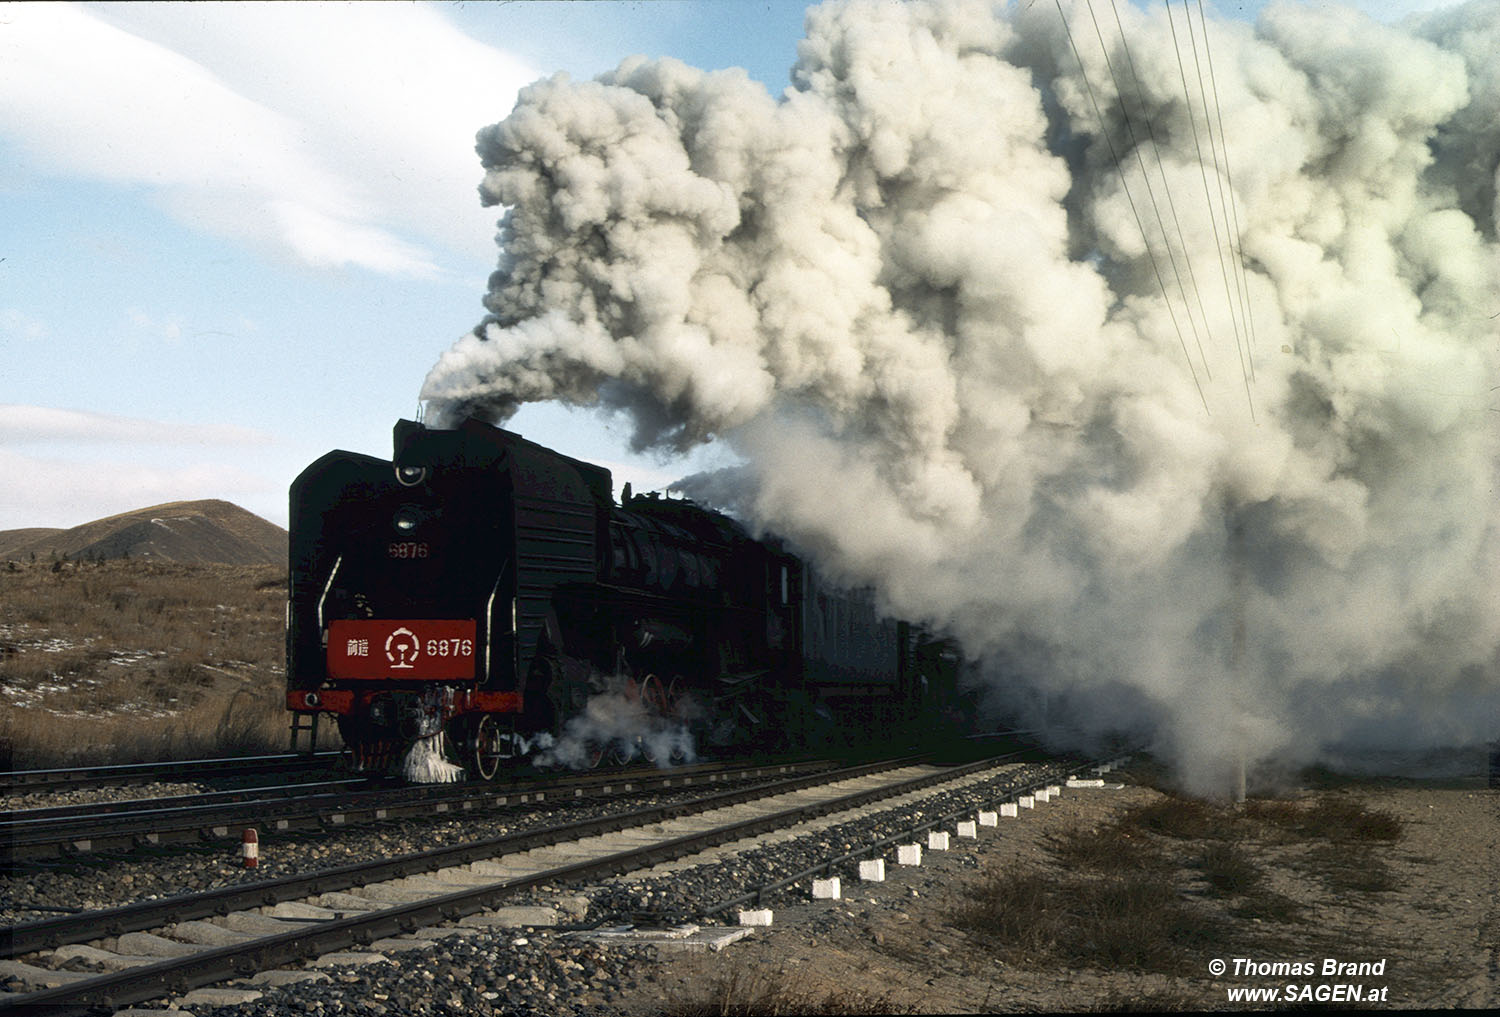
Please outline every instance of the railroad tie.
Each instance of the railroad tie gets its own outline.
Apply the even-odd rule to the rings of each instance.
[[[95,973],[48,969],[12,960],[0,960],[0,980],[16,979],[30,986],[41,988],[51,988],[96,977]]]

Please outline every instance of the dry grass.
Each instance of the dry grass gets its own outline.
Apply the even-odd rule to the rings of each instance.
[[[1233,836],[1237,817],[1234,812],[1200,799],[1171,796],[1159,802],[1133,810],[1123,819],[1123,824],[1138,831],[1172,838],[1193,840],[1222,839]]]
[[[1399,817],[1387,812],[1368,809],[1356,800],[1340,795],[1323,794],[1309,807],[1286,801],[1254,801],[1247,803],[1245,815],[1269,825],[1293,831],[1300,836],[1345,842],[1397,841],[1404,833],[1404,823]]]
[[[1058,864],[1023,873],[1001,872],[982,885],[958,923],[983,938],[1005,961],[1175,974],[1192,974],[1231,937],[1247,949],[1258,943],[1273,951],[1315,931],[1301,926],[1303,905],[1271,888],[1273,866],[1313,879],[1335,894],[1372,894],[1394,889],[1394,881],[1380,856],[1380,849],[1402,837],[1403,825],[1397,816],[1369,808],[1343,794],[1325,793],[1310,801],[1256,800],[1240,808],[1172,795],[1130,810],[1105,828],[1071,831],[1048,839],[1048,850]]]
[[[811,990],[801,985],[784,970],[773,973],[734,965],[716,975],[699,995],[667,1000],[660,1012],[668,1017],[781,1017],[785,1015],[856,1015],[917,1013],[913,1008],[896,1004],[890,995],[872,995],[854,990],[823,992]]]
[[[1171,866],[1171,860],[1163,849],[1151,838],[1122,824],[1117,823],[1100,829],[1072,829],[1047,838],[1048,851],[1060,862],[1070,868],[1097,871],[1160,871]]]
[[[1396,889],[1396,878],[1387,865],[1369,847],[1328,844],[1320,844],[1311,849],[1302,860],[1303,871],[1319,879],[1331,890],[1338,894],[1355,893],[1378,893]]]
[[[1181,973],[1193,957],[1220,939],[1221,923],[1188,902],[1169,879],[1147,871],[1056,873],[1049,869],[1025,874],[1004,873],[978,887],[971,907],[959,917],[959,923],[993,942],[1011,963],[1044,962],[1096,968]]]
[[[1246,895],[1258,889],[1263,881],[1264,873],[1243,846],[1235,843],[1219,841],[1206,844],[1198,854],[1196,865],[1211,892],[1223,896]]]
[[[1082,1012],[1121,1013],[1153,1013],[1198,1011],[1202,1009],[1202,1004],[1198,999],[1185,993],[1168,990],[1126,994],[1115,990],[1097,1002],[1082,1008]]]
[[[94,563],[53,561],[0,568],[0,765],[23,768],[284,751],[288,743],[283,691],[285,572],[269,566],[176,565],[125,560]]]
[[[1310,804],[1281,801],[1253,801],[1246,804],[1245,816],[1268,831],[1268,840],[1277,835],[1310,845],[1297,861],[1298,870],[1313,877],[1335,893],[1382,893],[1396,888],[1396,879],[1376,848],[1399,841],[1406,829],[1403,819],[1389,812],[1371,809],[1342,793],[1325,792]]]

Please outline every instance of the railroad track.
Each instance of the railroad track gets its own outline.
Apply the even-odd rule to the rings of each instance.
[[[6,953],[28,963],[4,962],[4,975],[31,983],[35,990],[0,1000],[0,1014],[41,1006],[54,1013],[85,1013],[94,1008],[127,1005],[299,962],[321,954],[367,944],[391,952],[422,945],[419,930],[467,919],[484,925],[487,914],[517,894],[638,871],[727,845],[753,844],[767,833],[869,807],[875,802],[926,793],[941,785],[980,784],[1003,799],[1062,778],[1060,764],[1002,767],[1003,760],[991,759],[955,768],[889,762],[794,778],[588,821],[317,873],[15,926]],[[67,962],[71,957],[121,969],[107,974],[45,970],[39,965]],[[724,910],[777,889],[771,885],[746,888],[743,898],[705,903],[705,913]],[[111,952],[76,945],[105,933]],[[951,816],[927,814],[911,831],[947,822]],[[828,871],[855,856],[825,858],[816,868]],[[889,844],[867,844],[861,853],[882,852]]]
[[[340,752],[319,752],[311,755],[290,754],[64,768],[0,772],[0,796],[14,796],[43,792],[102,787],[117,787],[150,783],[184,783],[258,777],[331,769],[340,762]]]
[[[391,786],[365,777],[148,799],[18,810],[0,814],[0,867],[10,868],[40,860],[152,849],[168,844],[235,840],[249,827],[274,833],[348,827],[412,816],[443,816],[505,807],[513,804],[708,784],[756,780],[797,772],[818,772],[834,765],[821,759],[795,762],[746,765],[713,763],[662,770],[647,768],[577,774],[529,776],[496,783]]]
[[[284,817],[289,824],[295,818],[317,815],[320,807],[333,807],[360,789],[369,789],[373,783],[364,777],[339,780],[286,784],[155,798],[118,800],[15,810],[0,814],[0,866],[53,855],[128,850],[137,846],[217,835],[226,836],[262,819]]]

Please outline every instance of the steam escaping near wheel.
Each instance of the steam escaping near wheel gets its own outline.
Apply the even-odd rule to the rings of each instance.
[[[623,763],[641,759],[663,768],[696,762],[698,758],[693,734],[683,719],[664,717],[651,711],[640,696],[632,696],[621,689],[592,696],[582,711],[566,720],[560,738],[543,734],[532,762],[539,766],[579,770],[592,768],[605,763]]]
[[[1389,27],[1337,6],[1270,5],[1255,25],[1202,20],[1185,6],[1121,7],[1097,27],[1078,4],[832,3],[810,10],[790,90],[778,100],[744,75],[634,58],[592,82],[556,76],[525,89],[513,113],[480,133],[484,201],[505,207],[485,320],[438,360],[423,386],[432,420],[505,419],[524,401],[556,399],[628,414],[640,447],[679,449],[718,439],[743,457],[742,468],[683,481],[682,489],[788,539],[838,582],[879,589],[884,610],[953,633],[987,668],[998,697],[1039,703],[1036,720],[1075,746],[1114,730],[1152,738],[1197,789],[1224,790],[1237,760],[1301,762],[1370,750],[1481,742],[1500,734],[1500,533],[1497,524],[1500,267],[1495,199],[1500,127],[1500,5],[1483,0]]]
[[[462,781],[465,776],[464,768],[446,760],[444,748],[446,737],[444,732],[440,731],[433,735],[416,739],[412,744],[401,765],[401,773],[404,779],[413,783],[452,783]]]

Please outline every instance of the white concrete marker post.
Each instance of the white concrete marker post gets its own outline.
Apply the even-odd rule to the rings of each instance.
[[[982,827],[998,827],[998,812],[994,811],[982,811],[978,813],[978,825]]]
[[[927,846],[929,851],[944,851],[949,850],[949,834],[945,831],[933,831],[928,833],[928,842]]]
[[[743,910],[739,912],[739,925],[746,926],[770,927],[773,923],[773,913],[771,909],[755,909],[753,910]]]
[[[999,806],[1000,817],[1013,818],[1017,818],[1019,814],[1018,811],[1018,805],[1015,803],[1004,803]]]
[[[1017,803],[1020,808],[1029,809],[1034,809],[1035,805],[1035,800],[1034,796],[1020,796]]]
[[[859,864],[859,876],[862,881],[882,882],[886,879],[885,868],[885,859],[862,860]]]
[[[921,865],[922,845],[914,843],[906,845],[899,845],[897,849],[897,859],[898,865],[907,866],[917,866]]]
[[[957,824],[957,836],[961,839],[977,839],[978,834],[977,829],[977,823],[973,821],[962,821]]]
[[[841,898],[840,883],[839,876],[821,880],[815,879],[813,883],[813,898],[836,900]]]

